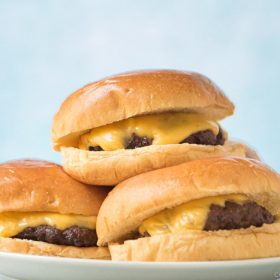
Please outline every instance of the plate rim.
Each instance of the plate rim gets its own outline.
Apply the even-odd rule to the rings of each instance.
[[[145,267],[166,269],[175,268],[186,268],[190,267],[194,268],[197,267],[202,268],[204,267],[208,269],[211,267],[214,268],[221,268],[239,266],[250,266],[270,264],[275,264],[280,262],[280,257],[259,258],[253,259],[234,260],[212,261],[191,261],[169,262],[165,262],[133,261],[124,261],[102,260],[89,259],[69,258],[62,257],[56,256],[44,256],[25,254],[9,252],[0,252],[0,258],[2,257],[11,259],[12,258],[16,258],[20,260],[27,260],[45,263],[59,263],[75,265],[85,265],[85,266],[94,264],[101,267],[105,266],[116,267],[136,267],[138,268]]]

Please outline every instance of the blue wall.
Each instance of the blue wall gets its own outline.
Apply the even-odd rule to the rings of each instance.
[[[279,171],[280,165],[278,146],[280,142],[279,106],[280,100],[280,1],[214,1],[153,0],[125,1],[71,1],[67,0],[53,1],[10,1],[2,0],[0,6],[0,161],[24,157],[43,158],[60,162],[60,156],[51,150],[50,139],[50,130],[52,117],[66,96],[83,85],[107,75],[134,69],[159,68],[171,68],[198,71],[207,75],[219,85],[236,104],[236,114],[225,121],[224,125],[232,137],[248,142],[259,151],[264,160]]]

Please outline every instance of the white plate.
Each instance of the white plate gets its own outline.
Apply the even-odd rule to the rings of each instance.
[[[13,278],[25,280],[75,280],[100,279],[104,280],[108,279],[113,280],[158,280],[156,279],[164,280],[187,279],[196,280],[205,279],[209,280],[230,279],[236,280],[247,279],[261,280],[268,279],[280,279],[280,258],[273,258],[252,260],[234,261],[202,262],[161,263],[157,262],[127,262],[105,261],[87,260],[52,257],[45,257],[28,255],[9,253],[0,253],[0,273]]]

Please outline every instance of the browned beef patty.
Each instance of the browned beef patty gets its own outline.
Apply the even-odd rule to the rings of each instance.
[[[142,147],[152,145],[152,143],[153,139],[146,137],[147,136],[140,137],[136,134],[134,132],[131,136],[131,137],[127,142],[126,149],[133,149]]]
[[[96,231],[91,229],[85,228],[81,228],[77,226],[73,226],[66,229],[62,231],[51,226],[45,225],[41,225],[36,227],[29,227],[25,229],[21,232],[13,237],[14,238],[31,240],[36,241],[40,241],[60,245],[64,245],[80,247],[85,247],[96,246],[97,238]]]
[[[274,222],[275,218],[270,212],[263,207],[254,202],[249,201],[241,205],[237,203],[229,201],[226,201],[224,207],[217,205],[211,204],[210,208],[206,222],[204,226],[204,231],[227,230],[246,228],[253,226],[260,227],[264,224],[270,224]]]
[[[190,136],[181,141],[180,144],[187,143],[191,144],[208,145],[223,145],[225,141],[222,129],[220,129],[218,135],[214,135],[212,131],[210,130],[201,131],[190,135]],[[141,137],[134,133],[133,133],[130,138],[125,142],[127,143],[125,149],[133,149],[142,147],[152,145],[153,139],[150,138],[146,136]],[[89,146],[89,151],[102,151],[103,149],[99,146]]]
[[[89,146],[88,150],[91,151],[103,151],[103,149],[99,146]]]
[[[223,145],[225,140],[224,139],[222,129],[220,129],[218,134],[217,136],[213,134],[214,133],[210,130],[201,131],[190,135],[190,136],[186,138],[181,142],[180,143],[198,144],[201,145]]]

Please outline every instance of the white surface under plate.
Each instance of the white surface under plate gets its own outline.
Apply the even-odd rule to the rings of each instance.
[[[159,279],[162,280],[189,279],[194,280],[205,279],[209,280],[230,279],[236,280],[247,279],[261,280],[268,279],[280,279],[280,258],[273,258],[252,260],[232,261],[206,262],[187,262],[175,263],[167,262],[163,263],[155,262],[126,262],[104,261],[74,259],[53,257],[44,257],[0,252],[0,273],[8,276],[14,279],[33,280],[75,280],[100,279],[104,280],[108,279],[113,280],[155,280]]]

